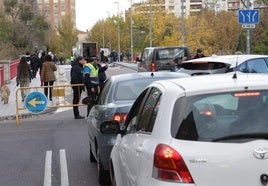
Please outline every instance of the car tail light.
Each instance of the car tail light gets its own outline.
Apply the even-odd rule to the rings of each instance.
[[[119,122],[120,123],[124,123],[126,119],[127,115],[127,113],[115,113],[113,117],[113,120],[115,120]]]
[[[187,183],[194,183],[194,182],[190,173],[183,159],[179,153],[168,145],[160,144],[155,148],[154,158],[153,177],[160,179],[169,181],[173,181]]]
[[[155,72],[156,70],[156,64],[153,62],[151,62],[151,72]]]

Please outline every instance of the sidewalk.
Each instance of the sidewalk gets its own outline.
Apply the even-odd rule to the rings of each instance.
[[[16,119],[16,92],[19,87],[16,86],[16,78],[13,78],[9,84],[6,85],[10,88],[9,104],[3,104],[2,100],[0,103],[0,121]],[[57,65],[57,71],[55,72],[56,78],[57,79],[54,84],[54,85],[58,85],[69,84],[69,80],[66,77],[70,74],[68,74],[71,67],[70,65]],[[36,78],[31,80],[30,86],[33,87],[39,87],[41,84],[40,77],[38,71]],[[32,114],[32,113],[26,109],[27,110],[20,110],[19,113],[22,118],[33,115]],[[21,100],[20,90],[19,92],[18,90],[19,107],[23,107],[24,103]],[[44,110],[45,113],[55,111],[55,109]]]

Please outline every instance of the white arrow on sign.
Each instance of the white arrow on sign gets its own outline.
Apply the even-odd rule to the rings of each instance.
[[[45,103],[45,101],[39,101],[35,99],[37,98],[34,98],[28,102],[31,106],[36,107],[36,105],[46,104]]]

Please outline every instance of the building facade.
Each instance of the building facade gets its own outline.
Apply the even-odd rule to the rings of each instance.
[[[58,24],[62,23],[61,22],[62,17],[63,17],[68,14],[70,14],[75,26],[76,24],[76,19],[75,4],[75,0],[36,0],[36,12],[45,16],[47,20],[50,24],[52,28],[56,28]]]

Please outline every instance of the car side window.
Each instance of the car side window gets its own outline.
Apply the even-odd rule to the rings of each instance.
[[[137,125],[137,131],[146,132],[151,132],[153,128],[157,113],[160,101],[161,93],[161,91],[156,88],[153,88],[145,101],[145,102],[141,110]]]
[[[102,91],[101,92],[100,96],[98,97],[97,104],[101,105],[104,104],[105,104],[107,98],[108,92],[110,88],[111,84],[111,81],[108,80],[105,84],[105,85]]]
[[[258,59],[254,59],[247,62],[248,64],[248,71],[251,73],[268,73],[268,70],[267,65],[264,59],[262,58]]]
[[[150,90],[151,89],[147,88],[140,94],[134,103],[129,112],[125,122],[122,128],[125,129],[127,133],[133,132],[137,130],[137,118],[138,114],[141,109],[142,105],[143,105],[145,100],[146,100],[147,95]]]
[[[246,73],[268,73],[268,68],[264,58],[260,58],[258,59],[253,59],[246,62],[242,64],[238,67],[238,71],[240,71]]]

